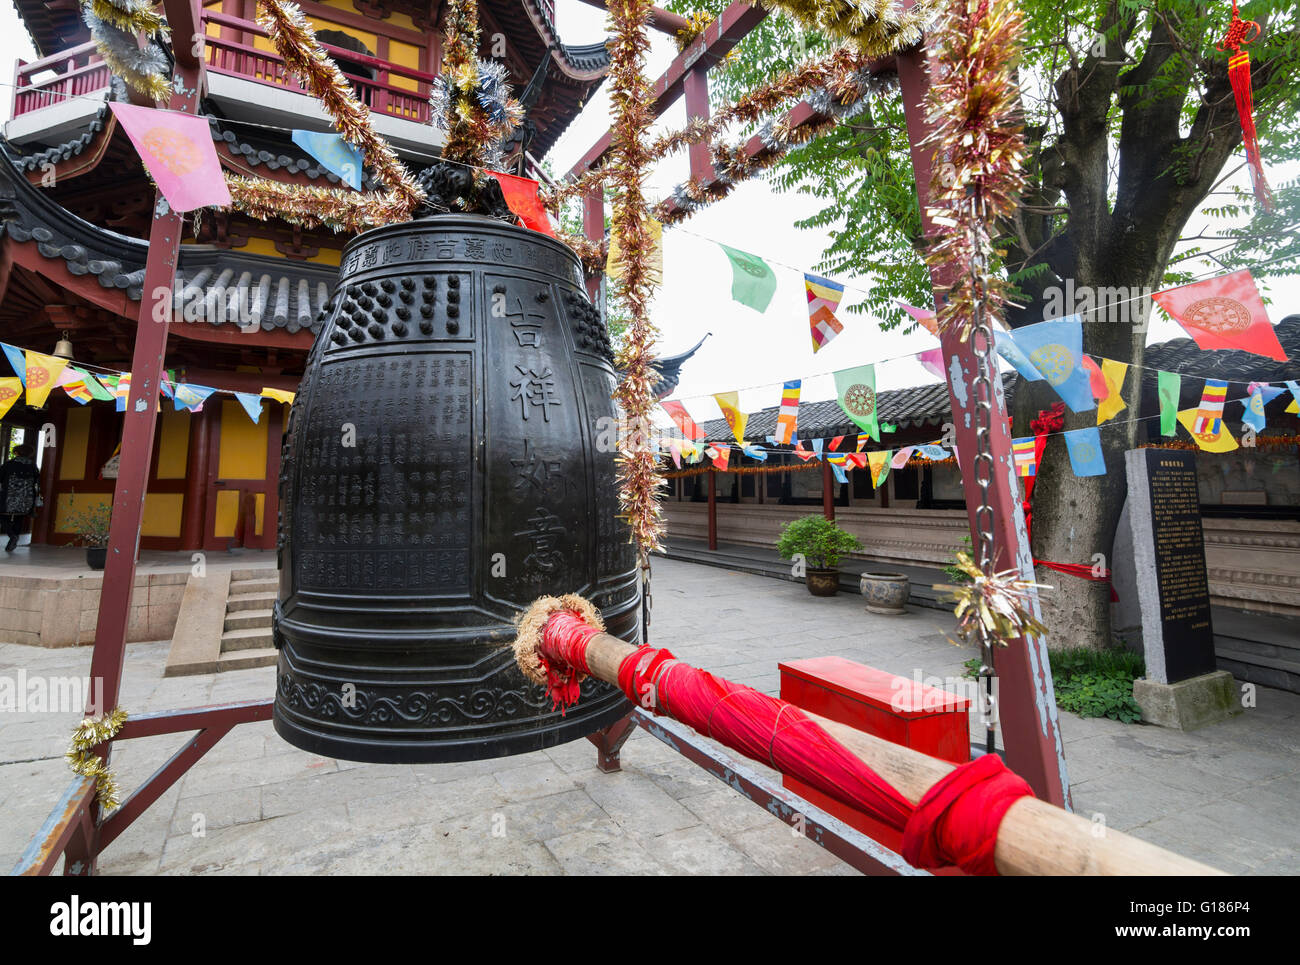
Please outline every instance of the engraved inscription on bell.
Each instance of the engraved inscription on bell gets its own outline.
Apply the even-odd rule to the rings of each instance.
[[[352,242],[290,417],[281,476],[280,589],[273,630],[280,652],[274,722],[285,740],[316,753],[355,760],[425,762],[477,759],[536,750],[592,733],[630,709],[617,690],[589,679],[581,702],[563,715],[516,670],[508,648],[514,615],[539,595],[578,592],[600,606],[610,632],[636,642],[639,597],[627,527],[617,517],[614,454],[597,450],[600,430],[613,415],[611,349],[598,315],[579,286],[581,273],[575,254],[551,238],[474,215],[449,215],[370,231]]]

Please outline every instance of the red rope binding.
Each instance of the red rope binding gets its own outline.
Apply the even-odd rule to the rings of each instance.
[[[929,868],[955,864],[971,875],[996,875],[995,852],[998,828],[1007,811],[1020,798],[1032,795],[1032,790],[1024,780],[1009,770],[998,755],[987,754],[955,769],[930,788],[918,804],[904,831],[902,850],[903,858],[916,867]]]
[[[643,645],[620,663],[617,685],[631,701],[655,713],[669,716],[749,757],[799,779],[842,802],[904,832],[904,857],[918,868],[956,865],[973,874],[997,874],[993,856],[1000,822],[1012,802],[1033,793],[1024,781],[1005,768],[999,758],[987,756],[957,768],[928,792],[917,807],[794,705],[687,665],[666,649]],[[549,680],[561,682],[561,701],[577,700],[576,680],[589,671],[585,649],[596,632],[570,610],[553,615],[546,625],[541,648]]]
[[[553,702],[552,709],[559,708],[564,716],[568,706],[579,700],[581,681],[591,673],[586,661],[586,649],[590,639],[601,631],[590,626],[573,610],[565,610],[553,614],[546,624],[543,632],[544,644],[538,655],[547,676],[547,691]]]

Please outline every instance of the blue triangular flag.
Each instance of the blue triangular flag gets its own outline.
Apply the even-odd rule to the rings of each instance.
[[[176,410],[185,409],[194,412],[199,411],[206,400],[215,390],[214,388],[188,383],[176,383],[174,387],[173,401]]]
[[[950,453],[941,446],[933,444],[919,445],[916,450],[929,460],[942,460],[950,457]]]
[[[0,343],[3,347],[4,352],[17,375],[25,387],[26,363],[25,352],[21,349],[6,343]]]
[[[1283,393],[1284,389],[1264,383],[1252,383],[1250,387],[1251,391],[1249,396],[1238,400],[1246,407],[1242,417],[1242,422],[1258,431],[1263,431],[1266,425],[1265,405],[1270,401]]]
[[[842,483],[848,483],[848,478],[842,463],[832,462],[830,464],[831,469],[837,482]]]
[[[364,160],[360,152],[336,133],[321,133],[295,129],[292,133],[292,141],[310,154],[328,170],[354,189],[360,190]]]
[[[1080,316],[1075,315],[1062,319],[1046,321],[1015,329],[1011,337],[1035,368],[1042,374],[1071,410],[1077,413],[1096,410],[1096,403],[1092,393],[1089,373],[1082,363],[1082,329]]]
[[[824,441],[825,440],[821,438],[811,440],[811,443],[813,451],[817,458],[822,458]]]
[[[756,444],[749,443],[744,445],[742,450],[744,454],[752,458],[761,462],[765,462],[768,454],[764,449]]]
[[[255,423],[259,422],[262,409],[262,396],[255,393],[251,393],[235,392],[234,395],[244,408],[252,421]]]
[[[1024,378],[1029,381],[1040,381],[1045,377],[1032,363],[1016,343],[1009,333],[997,330],[994,335],[995,348],[998,354],[1011,365]]]
[[[1104,475],[1107,471],[1098,430],[1096,426],[1065,432],[1064,435],[1074,473],[1080,477]]]

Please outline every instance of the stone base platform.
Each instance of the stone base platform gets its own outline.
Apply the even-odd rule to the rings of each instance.
[[[1156,725],[1188,731],[1222,721],[1242,712],[1241,697],[1232,674],[1220,669],[1207,674],[1170,684],[1165,684],[1143,678],[1134,681],[1134,698],[1141,710],[1145,721]]]

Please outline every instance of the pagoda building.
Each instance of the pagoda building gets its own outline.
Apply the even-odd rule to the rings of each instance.
[[[60,0],[14,0],[40,59],[17,63],[11,115],[0,143],[0,340],[16,348],[67,355],[92,369],[129,370],[141,298],[154,187],[107,102],[133,98],[98,56],[77,3]],[[295,390],[350,236],[252,219],[238,212],[204,210],[186,224],[173,296],[174,316],[164,361],[176,380],[236,392]],[[274,547],[281,435],[288,406],[267,399],[256,423],[232,395],[215,394],[195,413],[162,400],[140,543],[144,549],[201,550]],[[221,165],[230,172],[304,185],[339,186],[339,179],[293,142],[293,131],[331,132],[332,122],[289,73],[256,19],[256,0],[211,0],[202,7],[206,69],[202,106]],[[444,3],[397,0],[302,0],[299,4],[320,40],[372,113],[373,125],[416,175],[437,160],[445,135],[430,123],[430,86],[440,68]],[[604,43],[566,47],[556,32],[553,0],[481,0],[481,57],[502,63],[527,115],[507,146],[505,170],[523,173],[539,164],[603,78],[610,64]],[[63,544],[73,539],[70,514],[112,502],[114,456],[122,435],[122,416],[110,401],[79,404],[57,388],[39,410],[17,403],[2,418],[0,444],[9,442],[17,429],[41,432],[42,505],[32,524],[32,543]]]

